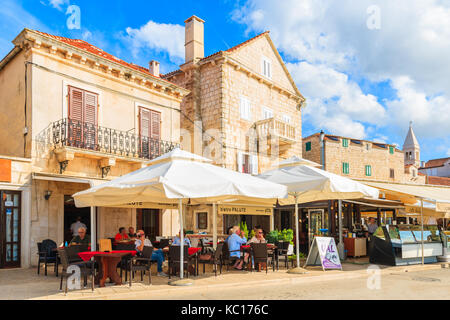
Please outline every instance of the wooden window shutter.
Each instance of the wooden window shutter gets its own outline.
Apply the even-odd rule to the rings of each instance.
[[[83,112],[84,106],[83,91],[79,89],[69,86],[69,117],[71,120],[83,122]]]
[[[159,112],[151,111],[151,135],[152,139],[156,139],[159,140],[160,138],[160,126],[161,116]]]
[[[84,122],[87,123],[97,125],[97,116],[98,98],[97,94],[94,94],[89,92],[85,92],[85,97],[84,118]]]
[[[258,156],[256,155],[251,155],[251,174],[256,175],[258,175]]]
[[[141,136],[150,137],[151,119],[151,115],[149,111],[143,108],[140,108],[140,132]]]

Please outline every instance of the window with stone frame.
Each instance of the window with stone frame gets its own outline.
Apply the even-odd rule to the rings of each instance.
[[[267,57],[262,57],[262,75],[270,79],[272,78],[271,62],[270,59],[266,58]]]
[[[245,97],[240,97],[240,118],[246,120],[251,121],[251,108],[250,101]]]
[[[199,212],[196,212],[197,228],[199,230],[206,230],[208,227],[208,213],[203,211]]]

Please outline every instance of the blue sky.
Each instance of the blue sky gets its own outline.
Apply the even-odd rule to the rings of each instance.
[[[178,1],[164,2],[160,1],[48,0],[19,1],[3,0],[0,9],[0,56],[4,56],[12,47],[11,41],[25,27],[67,37],[83,39],[124,60],[146,66],[151,59],[161,61],[161,73],[175,70],[184,60],[184,20],[194,14],[205,20],[205,55],[229,48],[265,30],[269,30],[299,89],[307,99],[307,106],[303,114],[303,137],[322,130],[329,133],[402,145],[411,119],[421,147],[422,160],[450,156],[450,44],[450,5],[441,0],[354,1],[308,0],[256,0]],[[70,5],[77,5],[81,11],[81,30],[68,30],[66,11]]]

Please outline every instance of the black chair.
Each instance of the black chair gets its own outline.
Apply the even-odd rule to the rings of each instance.
[[[151,265],[152,261],[151,258],[153,251],[153,247],[148,246],[144,246],[141,256],[129,259],[129,263],[127,267],[127,268],[130,272],[129,284],[130,286],[131,287],[134,276],[135,271],[141,271],[141,281],[143,281],[143,273],[144,275],[147,270],[149,274],[149,285],[151,285]]]
[[[214,268],[215,276],[217,276],[217,265],[220,265],[220,274],[222,274],[222,264],[223,258],[222,260],[223,251],[223,247],[224,243],[218,243],[217,246],[216,250],[209,254],[210,253],[203,254],[203,256],[209,255],[209,259],[202,259],[202,255],[200,255],[199,259],[199,263],[203,263],[203,275],[205,272],[205,266],[208,262],[208,264],[213,264]]]
[[[74,263],[81,262],[83,261],[79,255],[77,253],[89,251],[88,250],[88,245],[72,245],[68,247],[66,247],[67,251],[66,250],[67,254],[69,263]]]
[[[290,243],[286,241],[280,241],[275,244],[277,248],[276,250],[277,252],[277,269],[278,267],[280,257],[283,258],[284,258],[285,266],[286,270],[288,268],[289,258],[288,252],[289,246]]]
[[[84,287],[87,283],[87,277],[91,275],[91,287],[94,292],[94,279],[95,273],[94,264],[90,261],[84,261],[72,263],[69,262],[68,250],[70,247],[60,248],[57,249],[63,268],[61,273],[60,290],[62,290],[63,279],[66,278],[65,294],[67,294],[68,288],[68,278],[74,273],[72,272],[70,273],[67,271],[70,266],[75,265],[80,268],[80,276],[83,276],[84,280]]]
[[[114,250],[121,251],[134,251],[137,249],[136,248],[135,244],[131,243],[119,243],[116,245]],[[123,257],[122,257],[121,261],[118,263],[117,267],[121,268],[120,269],[120,277],[122,277],[122,272],[123,270],[127,270],[130,260],[132,257],[131,255],[127,255]],[[127,281],[127,274],[125,274],[125,281]]]
[[[268,253],[267,244],[265,243],[252,243],[250,244],[251,248],[251,255],[250,259],[253,258],[253,263],[254,261],[255,265],[258,264],[260,268],[261,263],[264,263],[266,267],[266,274],[268,271]],[[251,263],[250,260],[249,263]]]
[[[180,246],[176,245],[172,245],[170,246],[169,247],[168,262],[169,272],[169,280],[170,278],[172,273],[175,273],[175,271],[178,271],[178,268],[181,262],[181,257],[180,255],[181,251]],[[188,267],[191,263],[191,258],[190,260],[188,252],[188,248],[187,246],[183,246],[184,251],[183,256],[183,268],[185,273],[187,278],[189,274],[188,270]]]
[[[59,261],[56,250],[57,246],[54,241],[50,239],[47,239],[42,242],[37,242],[38,250],[38,259],[37,274],[40,274],[41,263],[44,263],[45,275],[47,277],[47,267],[50,263],[54,265],[54,270],[57,277],[58,275],[58,265]]]
[[[225,241],[223,244],[222,251],[222,263],[226,264],[227,268],[227,272],[229,269],[229,265],[236,262],[236,260],[240,260],[242,258],[238,257],[235,257],[230,255],[231,252],[240,252],[240,250],[234,250],[230,251],[228,245],[229,244]]]

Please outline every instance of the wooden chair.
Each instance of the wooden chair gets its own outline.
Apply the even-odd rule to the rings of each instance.
[[[112,243],[110,239],[99,239],[99,251],[102,252],[111,252],[112,250]]]

